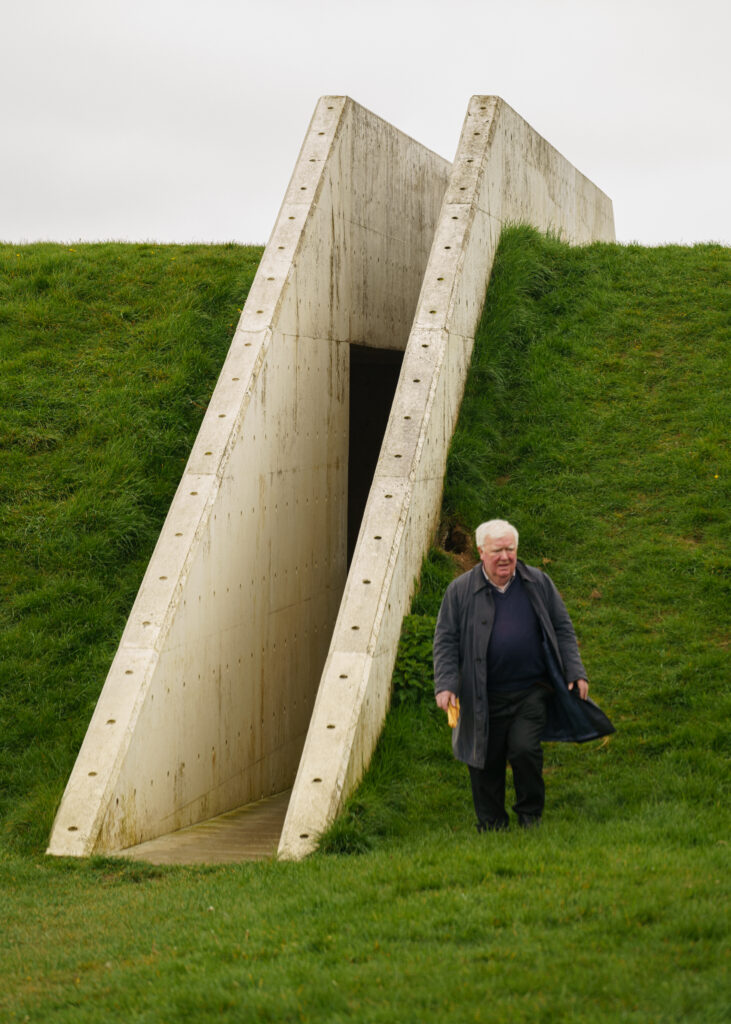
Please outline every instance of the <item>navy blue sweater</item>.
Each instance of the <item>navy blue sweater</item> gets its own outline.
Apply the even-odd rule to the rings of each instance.
[[[520,576],[517,572],[505,594],[492,587],[495,616],[487,651],[487,682],[488,690],[510,691],[524,689],[546,678],[546,669],[542,646],[541,628]]]

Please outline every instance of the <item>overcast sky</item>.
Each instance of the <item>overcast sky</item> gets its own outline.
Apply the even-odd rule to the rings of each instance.
[[[731,245],[731,3],[724,0],[311,0],[2,0],[0,51],[0,239],[15,242],[40,240],[232,241],[266,243],[319,95],[346,94],[443,156],[453,160],[469,96],[475,93],[499,95],[613,199],[618,240],[652,244],[717,240]]]

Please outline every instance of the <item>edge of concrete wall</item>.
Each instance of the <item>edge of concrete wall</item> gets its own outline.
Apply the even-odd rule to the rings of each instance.
[[[312,852],[368,766],[386,715],[402,620],[408,609],[423,559],[438,522],[448,448],[456,423],[476,331],[502,225],[512,222],[527,222],[542,230],[553,230],[574,244],[615,240],[611,201],[540,136],[498,96],[471,97],[434,238],[386,432],[320,685],[278,852],[281,859],[299,859]]]
[[[349,343],[404,348],[451,165],[346,97],[322,97],[317,104],[280,211],[203,422],[129,618],[56,817],[48,849],[49,854],[80,856],[122,849],[290,787],[294,778],[345,581]]]

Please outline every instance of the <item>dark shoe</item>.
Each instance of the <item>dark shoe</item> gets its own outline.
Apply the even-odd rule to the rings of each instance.
[[[518,816],[518,820],[520,827],[527,829],[540,827],[541,821],[541,815],[519,814]]]

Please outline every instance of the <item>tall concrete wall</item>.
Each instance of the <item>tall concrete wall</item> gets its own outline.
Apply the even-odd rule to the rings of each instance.
[[[269,244],[265,251],[201,429],[131,613],[54,824],[48,853],[81,856],[121,849],[289,787],[294,779],[346,579],[349,343],[404,350],[451,165],[345,97],[325,97],[318,102]]]
[[[519,221],[554,230],[573,243],[615,239],[611,201],[498,97],[474,96],[470,101],[448,187],[442,205],[388,425],[333,635],[279,848],[280,857],[297,859],[310,852],[362,775],[370,759],[387,711],[391,679],[402,619],[407,612],[421,564],[438,521],[448,446],[456,423],[475,334],[502,224]]]

